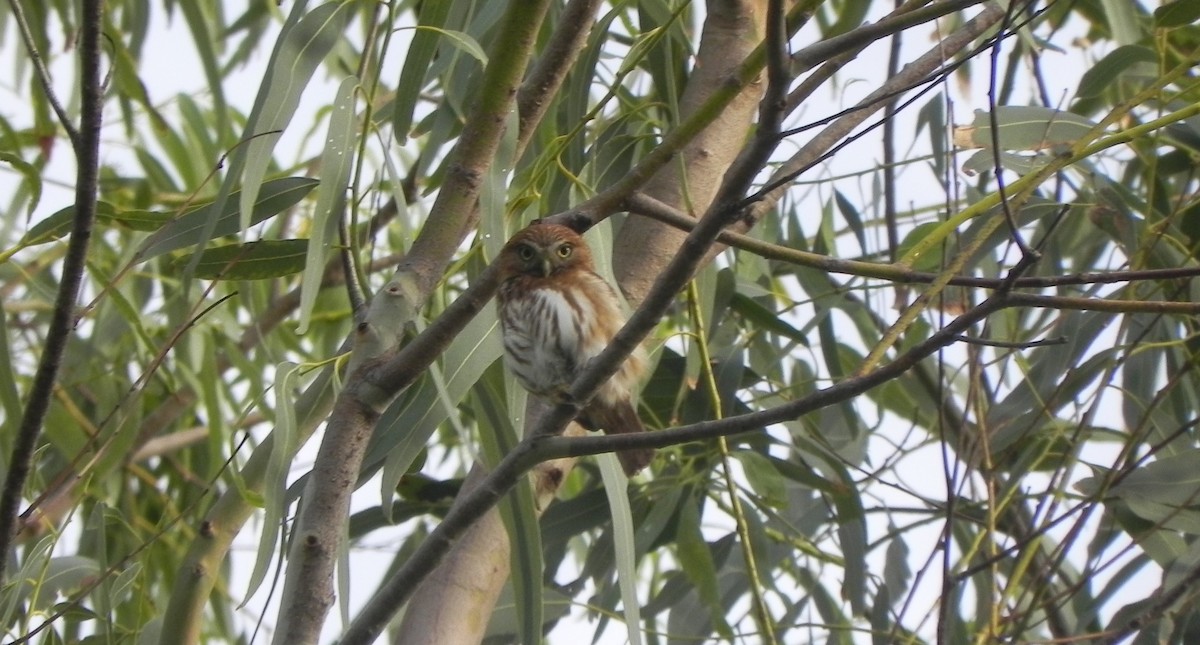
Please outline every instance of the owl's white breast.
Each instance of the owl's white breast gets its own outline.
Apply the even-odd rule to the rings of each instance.
[[[500,311],[504,340],[506,365],[527,390],[547,397],[565,391],[588,362],[603,350],[624,321],[615,293],[600,277],[596,276],[594,281],[582,279],[587,291],[576,289],[562,290],[551,287],[534,287],[518,296],[503,298]],[[645,355],[639,348],[614,376],[599,389],[596,396],[602,399],[626,398],[644,369]]]

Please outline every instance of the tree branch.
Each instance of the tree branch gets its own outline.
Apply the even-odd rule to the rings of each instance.
[[[869,117],[886,106],[888,98],[897,93],[906,91],[914,87],[945,63],[947,52],[958,52],[1001,20],[1005,12],[997,6],[988,4],[980,13],[908,65],[897,75],[890,78],[876,90],[836,119],[777,169],[763,189],[746,200],[751,203],[737,229],[741,231],[747,230],[772,209],[788,188],[791,180],[823,159],[834,145],[843,140]],[[977,3],[964,0],[941,3],[927,9],[954,10]],[[915,11],[896,18],[901,21],[913,19],[913,14],[922,15],[926,12]],[[944,14],[935,12],[923,20],[931,20]]]
[[[648,433],[621,435],[602,435],[572,438],[554,436],[553,427],[572,413],[572,405],[559,405],[539,427],[540,431],[522,441],[477,488],[467,491],[418,549],[368,603],[343,635],[342,645],[358,645],[373,642],[393,615],[407,602],[419,583],[438,563],[458,537],[499,500],[535,463],[550,458],[575,457],[631,448],[663,447],[759,430],[773,424],[791,420],[825,407],[846,401],[903,374],[941,349],[959,341],[959,337],[979,321],[1000,310],[1013,307],[1042,307],[1126,312],[1149,311],[1191,315],[1200,314],[1200,303],[1107,301],[1034,295],[1010,292],[999,292],[948,324],[923,342],[894,360],[863,375],[850,378],[793,402],[767,410]],[[605,367],[598,359],[576,383],[573,394],[589,375]],[[613,353],[612,345],[601,356]]]
[[[909,284],[932,283],[940,274],[914,270],[903,265],[843,259],[805,251],[767,242],[726,229],[719,234],[717,240],[722,244],[755,254],[766,259],[813,268],[829,273],[880,279]],[[1014,288],[1042,288],[1141,281],[1187,279],[1200,276],[1200,266],[1153,269],[1076,273],[1067,275],[1018,277],[1011,283]],[[652,218],[684,231],[690,231],[695,225],[695,220],[668,205],[638,191],[624,201],[624,208],[632,213]],[[996,289],[1003,288],[1008,278],[990,278],[961,275],[950,278],[948,285]]]
[[[376,419],[400,388],[390,381],[382,391],[366,376],[370,365],[394,353],[392,347],[399,342],[405,325],[440,277],[446,260],[454,254],[475,216],[482,177],[492,163],[504,131],[505,115],[510,112],[550,2],[544,0],[510,6],[484,76],[478,102],[450,158],[446,180],[433,204],[429,218],[393,281],[373,299],[366,321],[357,330],[348,383],[336,401],[304,493],[289,554],[275,643],[300,644],[316,642],[333,599],[333,572],[352,493]]]
[[[29,26],[20,0],[9,0],[9,6],[16,20],[21,37],[48,102],[58,118],[71,143],[73,148],[78,156],[82,146],[86,144],[84,139],[74,125],[54,90],[52,80]]]
[[[583,49],[592,30],[601,0],[570,0],[563,9],[547,45],[521,87],[517,99],[519,126],[518,144],[515,159],[520,158],[537,124],[541,121],[562,84]]]
[[[100,80],[101,50],[100,41],[103,22],[103,0],[84,0],[80,21],[81,37],[79,52],[79,64],[81,95],[81,129],[75,151],[77,166],[74,219],[65,257],[55,307],[46,336],[44,347],[16,436],[0,500],[0,581],[3,576],[15,530],[17,514],[25,483],[31,468],[33,455],[47,413],[59,370],[75,320],[75,310],[86,265],[87,253],[95,219],[99,169],[99,144],[103,102],[103,93]]]

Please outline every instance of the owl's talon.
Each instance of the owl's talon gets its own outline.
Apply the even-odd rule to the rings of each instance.
[[[583,406],[567,391],[560,391],[555,394],[555,404],[560,405],[569,405],[577,414],[581,411]]]

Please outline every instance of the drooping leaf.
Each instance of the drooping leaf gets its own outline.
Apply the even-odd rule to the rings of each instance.
[[[426,81],[426,75],[438,45],[438,32],[433,29],[424,29],[418,28],[414,34],[396,85],[396,100],[393,105],[393,125],[395,136],[401,142],[406,141],[413,122],[413,112]],[[453,4],[452,2],[422,3],[419,7],[418,19],[420,27],[440,28],[445,25]]]
[[[227,203],[224,209],[218,212],[214,202],[186,212],[178,218],[168,223],[144,241],[140,249],[140,259],[144,261],[168,252],[203,243],[221,236],[233,234],[241,230],[239,213],[235,204]],[[317,185],[318,180],[301,177],[287,177],[264,183],[252,210],[251,224],[255,224],[277,215],[298,203]]]
[[[625,622],[629,627],[629,640],[632,645],[640,645],[642,641],[641,632],[641,604],[637,595],[637,575],[638,553],[634,541],[634,528],[627,495],[626,477],[613,453],[606,453],[598,456],[612,520],[617,577],[621,595]]]
[[[267,240],[220,246],[204,250],[195,266],[194,275],[202,279],[223,280],[263,280],[296,274],[304,269],[307,250],[309,246],[308,240],[292,239],[288,240]],[[174,263],[180,270],[189,262],[190,258],[184,256]]]
[[[721,607],[715,567],[710,549],[701,532],[700,517],[696,503],[684,503],[679,519],[679,525],[676,531],[676,553],[685,576],[692,582],[699,597],[709,608],[714,627],[723,638],[732,638],[732,629],[724,617],[724,611]]]
[[[355,3],[333,1],[318,6],[295,21],[291,17],[280,35],[279,43],[268,65],[260,91],[246,127],[244,150],[239,148],[230,169],[228,181],[241,181],[242,192],[238,200],[240,229],[246,229],[252,222],[265,176],[273,161],[272,154],[276,144],[296,113],[301,97],[317,68],[340,39],[355,10]],[[224,201],[218,195],[218,203]]]
[[[1156,28],[1164,29],[1190,25],[1200,19],[1200,7],[1197,3],[1186,0],[1172,0],[1154,9],[1154,23]]]
[[[345,217],[346,198],[354,156],[355,132],[354,95],[359,82],[355,76],[344,78],[334,99],[326,142],[321,158],[321,178],[303,270],[301,288],[299,333],[304,333],[307,329],[324,275],[329,252],[338,239],[338,230]]]
[[[1095,126],[1094,122],[1071,112],[1038,106],[997,106],[995,114],[999,145],[994,145],[992,119],[987,111],[976,109],[974,122],[969,126],[961,126],[955,129],[954,142],[961,147],[970,148],[978,147],[1011,151],[1016,150],[1032,151],[1045,150],[1055,150],[1074,143]]]
[[[32,215],[40,200],[42,192],[42,180],[40,171],[32,164],[25,161],[19,156],[13,153],[0,149],[0,162],[6,163],[21,174],[24,183],[28,188],[30,195],[26,210],[26,216]]]
[[[1076,94],[1076,100],[1092,99],[1100,95],[1115,82],[1128,70],[1148,66],[1152,72],[1157,64],[1157,56],[1150,48],[1138,45],[1127,45],[1112,51],[1084,73],[1080,80]]]
[[[288,504],[286,485],[289,464],[298,446],[297,419],[293,396],[293,390],[300,376],[300,365],[293,363],[283,363],[276,369],[276,388],[275,429],[271,436],[270,453],[263,484],[263,499],[265,515],[256,554],[255,563],[250,575],[244,602],[248,602],[263,581],[272,563],[276,548],[281,547],[286,548],[283,542],[283,520],[286,515]]]

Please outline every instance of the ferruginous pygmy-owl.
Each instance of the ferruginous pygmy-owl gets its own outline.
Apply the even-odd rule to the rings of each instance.
[[[506,364],[527,391],[551,402],[558,402],[588,362],[606,347],[626,320],[616,291],[595,271],[590,250],[579,234],[561,225],[534,223],[513,236],[500,253],[501,284],[498,297]],[[586,428],[615,434],[645,431],[632,402],[632,390],[646,368],[646,357],[640,346],[581,409],[576,420]],[[633,475],[650,463],[654,455],[654,449],[635,449],[616,452],[626,474]]]

